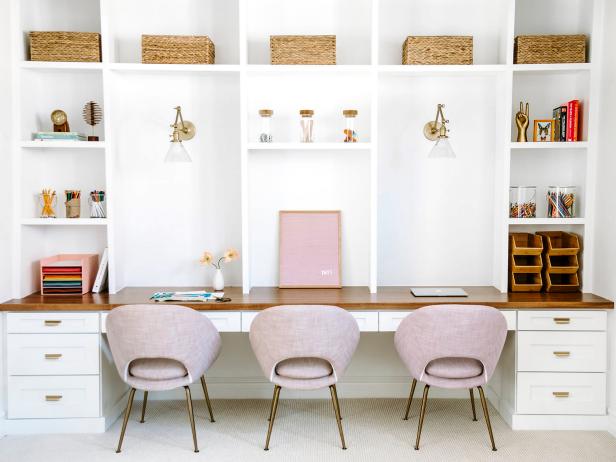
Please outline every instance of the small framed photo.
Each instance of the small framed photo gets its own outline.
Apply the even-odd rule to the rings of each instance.
[[[554,119],[542,119],[540,120],[534,120],[534,124],[533,139],[534,142],[550,142],[554,141],[555,122]]]
[[[340,211],[280,211],[279,258],[279,288],[341,288],[341,216]]]

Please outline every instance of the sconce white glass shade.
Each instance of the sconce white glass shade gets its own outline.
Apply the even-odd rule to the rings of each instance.
[[[439,136],[436,141],[434,145],[428,155],[428,158],[454,158],[456,157],[455,153],[452,148],[447,136]]]
[[[181,141],[171,141],[170,145],[165,158],[165,162],[191,162],[191,159],[187,151],[184,147]]]

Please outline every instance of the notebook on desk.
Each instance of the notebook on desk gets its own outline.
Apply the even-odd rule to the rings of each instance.
[[[433,287],[431,288],[411,288],[411,293],[416,297],[467,297],[468,295],[463,289],[459,288],[447,288],[443,287],[437,288]]]

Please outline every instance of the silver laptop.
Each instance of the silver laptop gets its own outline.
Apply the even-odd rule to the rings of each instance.
[[[463,289],[459,288],[434,287],[430,288],[430,287],[427,288],[411,288],[411,293],[416,297],[467,297],[468,295]]]

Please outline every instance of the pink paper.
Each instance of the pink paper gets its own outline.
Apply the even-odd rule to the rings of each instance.
[[[340,211],[280,211],[280,273],[279,288],[310,287],[317,288],[322,287],[341,287],[340,264]]]

